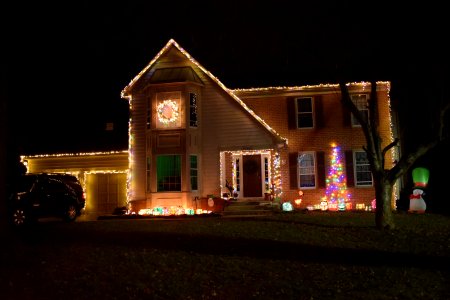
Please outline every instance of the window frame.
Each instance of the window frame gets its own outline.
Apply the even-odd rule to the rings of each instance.
[[[160,130],[169,129],[175,129],[182,128],[184,124],[183,123],[184,113],[182,109],[182,92],[178,90],[174,91],[166,92],[156,92],[156,100],[154,104],[155,124],[152,128]],[[171,122],[167,123],[163,123],[160,119],[160,114],[158,111],[158,106],[162,104],[168,100],[174,104],[175,104],[178,109],[177,114],[179,115]]]
[[[181,192],[182,190],[182,169],[181,171],[182,165],[182,155],[180,154],[162,154],[156,156],[156,188],[157,192]],[[161,180],[167,177],[177,177],[179,178],[179,182],[175,182],[173,183],[169,182],[168,185],[175,185],[179,186],[179,189],[160,189],[159,162],[160,164],[159,159],[162,157],[170,157],[168,156],[177,157],[178,157],[178,161],[179,165],[178,166],[179,172],[178,176],[167,176],[163,178],[161,178]],[[167,169],[167,167],[164,168]]]
[[[351,94],[350,97],[352,101],[360,112],[365,116],[367,122],[369,119],[369,110],[368,106],[369,96],[368,94],[361,93],[357,93],[359,94]],[[364,96],[366,101],[366,105],[364,108],[359,106],[361,103],[357,101],[356,103],[354,98],[358,97],[362,97],[360,96]],[[352,113],[351,114],[351,126],[354,127],[361,127],[361,125]]]
[[[314,97],[310,96],[311,97],[296,97],[295,100],[295,114],[296,128],[299,129],[311,129],[315,127],[315,120],[314,115],[315,111],[314,102]],[[306,112],[300,111],[299,112],[300,109],[299,100],[304,100],[309,98],[311,106],[311,111]],[[301,120],[301,115],[310,115],[311,117],[312,125],[307,127],[305,126],[300,127],[299,120]]]
[[[198,162],[198,155],[196,154],[190,154],[189,157],[189,165],[190,183],[190,190],[193,191],[198,191],[198,174],[199,169]],[[196,165],[194,169],[192,163],[192,158],[195,157],[195,161]],[[196,189],[193,189],[193,178],[195,178]],[[195,176],[192,175],[193,170],[195,172]]]
[[[353,153],[353,161],[354,181],[355,187],[372,187],[373,185],[373,176],[371,171],[370,170],[370,164],[367,158],[367,153],[363,150],[354,150]],[[358,175],[362,172],[368,172],[362,170],[358,171],[358,167],[360,167],[361,166],[366,166],[369,168],[369,172],[371,176],[371,180],[370,184],[366,183],[360,183],[362,182],[366,182],[368,181],[358,180]],[[359,164],[357,161],[357,153],[362,153],[366,154],[367,163],[363,164]]]
[[[189,92],[189,127],[192,128],[198,128],[198,94],[193,92]],[[195,97],[195,106],[191,104],[192,95],[196,96]],[[194,113],[195,117],[195,120],[192,120],[191,118]]]
[[[151,129],[152,122],[151,118],[152,118],[151,106],[152,100],[150,97],[148,100],[147,98],[147,102],[146,119],[146,128],[147,130]]]
[[[147,192],[151,192],[151,166],[152,162],[151,161],[152,157],[150,156],[146,156],[146,190]]]
[[[317,161],[316,152],[314,151],[299,151],[297,154],[297,187],[300,189],[316,189],[317,187]],[[300,161],[301,155],[306,155],[304,154],[312,155],[313,166],[303,167],[300,166]],[[314,186],[302,186],[302,182],[301,177],[306,175],[313,175],[314,177]],[[308,173],[302,174],[301,171],[302,169],[311,168],[313,169],[313,173]]]

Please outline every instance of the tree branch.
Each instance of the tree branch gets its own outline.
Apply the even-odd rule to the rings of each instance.
[[[382,156],[385,157],[385,154],[392,148],[398,144],[399,140],[397,137],[395,140],[385,147],[382,151]]]
[[[420,146],[416,151],[402,156],[397,164],[393,168],[388,171],[387,177],[390,182],[395,182],[395,180],[404,175],[412,166],[416,161],[418,159],[424,155],[429,151],[434,148],[439,144],[439,140],[434,141],[429,143],[425,145]]]
[[[447,137],[444,137],[445,119],[445,115],[450,108],[450,103],[449,103],[441,110],[440,115],[440,123],[439,128],[438,137],[440,141],[442,141]]]
[[[363,116],[351,99],[348,89],[345,83],[346,82],[340,82],[340,88],[342,96],[342,101],[345,106],[350,109],[351,112],[358,121],[362,125],[367,123]]]

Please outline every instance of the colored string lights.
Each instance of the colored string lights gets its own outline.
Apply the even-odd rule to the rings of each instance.
[[[331,144],[332,150],[330,157],[330,169],[327,176],[326,181],[326,199],[328,203],[328,209],[334,211],[338,210],[342,211],[346,209],[346,204],[349,200],[350,196],[347,191],[346,178],[344,172],[343,165],[341,157],[341,149],[334,143]]]

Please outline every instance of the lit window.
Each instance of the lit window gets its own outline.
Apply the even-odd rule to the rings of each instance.
[[[351,95],[352,102],[356,105],[357,109],[362,113],[363,117],[363,118],[367,123],[369,113],[368,106],[368,102],[367,95],[365,94],[360,94],[356,95]],[[352,126],[360,126],[360,124],[353,114],[352,113],[351,118]]]
[[[372,186],[372,176],[369,162],[367,158],[367,155],[365,151],[356,151],[354,152],[355,172],[356,186]]]
[[[315,188],[316,184],[315,165],[315,157],[314,152],[300,152],[298,156],[298,168],[299,188]]]
[[[194,93],[190,93],[189,96],[189,107],[190,115],[189,113],[190,118],[189,123],[190,121],[190,127],[196,127],[198,126],[197,111],[197,95]]]
[[[161,155],[157,157],[157,188],[158,192],[171,191],[181,191],[181,155]]]
[[[311,97],[306,97],[304,98],[297,98],[296,100],[297,116],[297,127],[300,128],[313,128],[313,102]]]
[[[238,158],[236,158],[235,163],[235,183],[236,191],[239,192],[240,190],[240,159]]]

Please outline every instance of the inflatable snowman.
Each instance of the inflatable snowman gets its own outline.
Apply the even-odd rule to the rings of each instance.
[[[423,189],[427,187],[429,176],[429,171],[425,168],[416,168],[412,171],[412,175],[414,183],[413,192],[410,196],[409,212],[420,213],[424,213],[426,209],[426,204],[423,198],[424,193]]]
[[[423,190],[419,189],[414,189],[412,195],[410,195],[410,201],[409,212],[422,213],[424,213],[426,209],[426,204],[423,198],[422,199]]]

